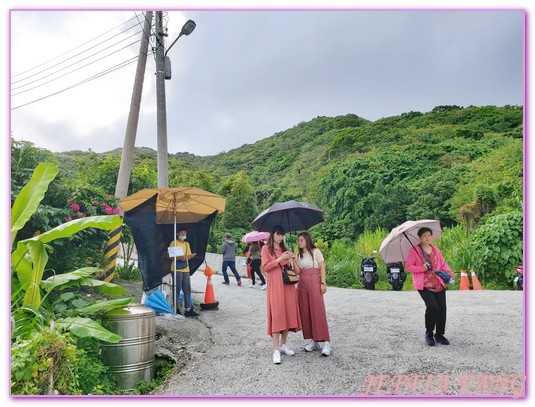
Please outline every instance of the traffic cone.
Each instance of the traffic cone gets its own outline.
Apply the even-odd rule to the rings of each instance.
[[[212,269],[206,264],[204,273],[207,277],[207,283],[205,293],[204,302],[200,303],[201,310],[213,310],[218,309],[219,302],[215,300],[214,290],[212,281],[211,277],[214,273]]]
[[[471,277],[473,290],[482,290],[482,286],[480,283],[478,278],[475,273],[473,269],[471,269]]]
[[[460,289],[461,290],[469,290],[470,288],[470,283],[469,281],[467,272],[465,270],[461,270]]]

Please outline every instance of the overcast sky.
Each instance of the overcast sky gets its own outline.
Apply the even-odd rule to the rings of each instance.
[[[397,10],[355,10],[333,11],[320,10],[220,11],[170,11],[167,16],[168,35],[166,46],[171,45],[187,18],[194,20],[198,26],[191,35],[181,37],[168,53],[172,64],[172,79],[166,81],[168,143],[169,153],[188,152],[198,155],[212,155],[254,142],[319,116],[333,116],[351,113],[372,120],[412,111],[428,112],[438,105],[522,105],[524,96],[523,71],[524,11],[443,10],[439,11]],[[15,139],[33,141],[37,146],[56,151],[77,150],[102,152],[122,147],[133,86],[136,63],[66,91],[74,85],[138,54],[142,20],[140,11],[25,11],[11,11],[11,131]],[[155,59],[152,55],[148,58],[136,145],[157,148]],[[105,40],[106,51],[90,56],[104,46],[95,45]],[[95,46],[81,56],[74,54]],[[84,56],[84,62],[69,66]],[[126,35],[131,37],[113,46]]]

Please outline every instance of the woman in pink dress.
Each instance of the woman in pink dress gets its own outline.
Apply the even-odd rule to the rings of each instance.
[[[282,275],[282,268],[288,264],[293,254],[287,250],[284,241],[285,230],[280,226],[275,226],[269,236],[267,244],[262,247],[261,256],[263,268],[268,275],[267,284],[267,313],[268,333],[272,338],[274,351],[273,352],[273,361],[276,365],[281,363],[281,353],[290,356],[296,354],[286,343],[289,331],[296,332],[301,329],[301,324],[299,314],[297,299],[296,286],[283,284]]]

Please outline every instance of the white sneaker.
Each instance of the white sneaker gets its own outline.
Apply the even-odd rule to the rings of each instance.
[[[330,356],[332,351],[332,348],[329,342],[325,341],[324,344],[323,349],[321,354],[324,356]]]
[[[249,288],[255,288],[255,285],[250,285]]]
[[[281,364],[281,355],[279,351],[274,351],[273,354],[273,363],[276,364]]]
[[[291,349],[290,349],[288,345],[286,343],[279,347],[280,352],[281,352],[288,356],[292,356],[296,353]]]
[[[264,290],[266,290],[267,284],[263,284],[265,285],[262,285],[261,289]]]
[[[319,347],[318,343],[312,340],[309,340],[307,344],[305,345],[304,349],[308,352],[310,352],[314,350],[319,348]]]

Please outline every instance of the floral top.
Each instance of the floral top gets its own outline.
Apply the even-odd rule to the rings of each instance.
[[[435,270],[438,270],[438,259],[434,250],[431,254],[427,254],[431,261],[432,269],[428,269],[424,274],[424,288],[426,288],[430,291],[435,292],[439,292],[445,289],[441,283],[440,284],[439,277],[435,274]]]

